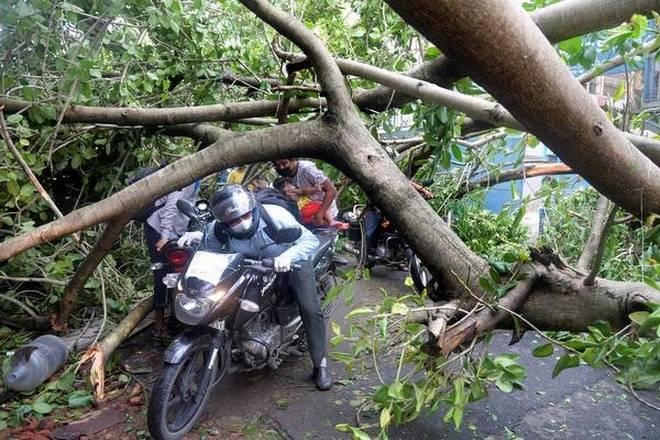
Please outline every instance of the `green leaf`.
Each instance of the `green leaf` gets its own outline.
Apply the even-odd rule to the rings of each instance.
[[[637,311],[639,312],[634,312],[629,314],[629,316],[630,320],[636,324],[641,326],[648,317],[650,314],[650,312],[642,311]]]
[[[336,427],[334,428],[342,432],[349,432],[354,440],[371,440],[368,434],[358,428],[356,428],[347,424],[339,424],[334,426]]]
[[[72,370],[66,372],[59,377],[57,381],[57,389],[61,391],[67,391],[71,389],[73,385],[75,377],[75,372]]]
[[[46,414],[50,413],[53,409],[52,405],[40,400],[39,400],[32,404],[32,410],[40,414]]]
[[[496,380],[495,384],[499,390],[505,393],[510,393],[513,389],[513,384],[509,381]]]
[[[79,13],[84,13],[83,9],[73,4],[64,1],[57,4],[62,10],[67,11]]]
[[[433,46],[429,46],[425,51],[424,56],[424,60],[430,60],[436,58],[441,55],[441,52],[437,47]]]
[[[7,183],[7,188],[10,195],[14,196],[14,197],[18,195],[20,191],[20,188],[18,184],[15,180],[9,180]]]
[[[375,312],[372,308],[366,307],[361,307],[356,309],[355,309],[348,313],[345,318],[349,319],[353,318],[357,316],[375,313]]]
[[[579,366],[579,356],[570,354],[565,354],[560,358],[555,367],[552,374],[552,378],[554,378],[560,374],[564,369],[571,368]]]
[[[77,169],[80,166],[81,162],[81,158],[79,154],[74,154],[71,159],[71,166],[73,169]]]
[[[24,119],[22,114],[12,114],[6,117],[7,124],[16,124],[20,122]]]
[[[532,353],[533,356],[542,358],[543,357],[547,357],[552,355],[554,351],[554,347],[552,343],[546,343],[535,348]]]
[[[563,41],[558,45],[560,49],[566,52],[571,56],[575,56],[581,51],[582,47],[582,38],[578,36],[567,40]]]
[[[400,381],[396,381],[389,386],[387,394],[391,397],[398,399],[402,399],[404,397],[403,394],[403,385]]]
[[[492,292],[494,289],[490,279],[489,279],[485,277],[480,277],[479,279],[479,283],[483,290],[487,292]]]
[[[391,418],[390,409],[389,407],[387,408],[383,408],[380,415],[380,425],[381,429],[385,428],[390,424]]]
[[[336,347],[342,343],[345,339],[344,336],[340,335],[335,335],[329,341],[332,347]]]
[[[396,314],[405,315],[408,313],[409,309],[407,305],[402,303],[394,303],[392,307],[391,312],[392,314]]]
[[[407,287],[411,287],[415,284],[414,283],[413,279],[409,276],[407,276],[404,281],[404,285]]]
[[[625,81],[621,81],[617,89],[611,99],[615,102],[621,100],[621,99],[624,95],[626,91],[626,88]]]
[[[82,408],[87,406],[91,404],[94,398],[89,394],[83,391],[77,391],[70,395],[68,399],[68,404],[69,408]]]

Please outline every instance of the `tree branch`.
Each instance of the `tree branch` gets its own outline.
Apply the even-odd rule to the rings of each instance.
[[[593,285],[596,276],[599,270],[605,245],[607,237],[607,234],[614,221],[618,208],[617,206],[614,206],[610,212],[610,213],[602,228],[602,231],[600,239],[598,243],[597,249],[593,262],[591,270],[583,282],[584,285],[587,286]]]
[[[409,77],[409,76],[351,60],[341,59],[336,59],[337,64],[343,73],[360,77],[392,88],[409,96],[416,97],[427,103],[439,104],[459,111],[471,118],[492,128],[502,126],[523,131],[529,131],[504,108],[500,104],[450,90],[422,80]],[[653,161],[656,165],[660,166],[660,142],[647,138],[619,132],[624,136]],[[280,50],[275,52],[284,59],[300,59],[301,55],[289,53]]]
[[[660,40],[655,39],[625,54],[616,56],[604,63],[593,68],[577,77],[577,79],[580,83],[584,84],[599,76],[613,68],[622,64],[634,56],[647,54],[653,52],[659,48],[660,48]]]
[[[57,285],[61,285],[63,286],[67,284],[65,281],[49,278],[27,277],[15,277],[0,275],[0,280],[19,282],[21,283],[24,282],[45,283]]]
[[[155,108],[112,107],[114,108],[73,105],[64,111],[62,121],[68,123],[103,123],[130,126],[136,125],[151,126],[172,125],[216,121],[233,121],[252,117],[269,116],[274,115],[277,109],[278,101],[254,101],[191,107]],[[26,110],[35,104],[31,102],[11,99],[6,97],[0,97],[0,105],[4,105],[7,113],[14,113]],[[326,104],[323,100],[303,98],[292,100],[289,106],[290,111],[299,111],[306,108],[315,109]],[[56,112],[61,113],[64,109],[56,105]]]
[[[568,68],[519,4],[503,0],[471,0],[462,2],[421,0],[386,0],[409,23],[470,72],[472,78],[512,112],[513,116],[549,148],[600,192],[628,211],[643,217],[660,211],[660,168],[632,146],[591,99],[588,93],[575,79]],[[491,29],[487,34],[479,29]]]
[[[530,13],[530,16],[552,44],[563,40],[615,26],[627,20],[634,14],[650,15],[652,11],[658,9],[657,0],[637,0],[633,1],[611,0],[565,0]],[[453,83],[459,79],[469,74],[452,60],[442,55],[406,74],[409,76],[427,81],[450,89]],[[373,89],[356,91],[355,102],[364,111],[380,112],[387,108],[400,107],[415,98],[386,87],[382,86]]]
[[[606,196],[600,195],[593,216],[593,221],[591,231],[576,265],[577,269],[586,273],[591,265],[599,247],[599,243],[605,239],[603,235],[607,211],[610,203]]]
[[[315,69],[319,83],[327,97],[329,110],[337,113],[353,107],[351,99],[338,67],[322,41],[293,17],[274,7],[262,0],[241,0],[241,3],[281,34],[290,40],[305,52]]]
[[[481,311],[468,317],[457,326],[447,329],[442,337],[438,341],[438,346],[444,354],[448,354],[465,341],[474,339],[485,332],[492,330],[502,321],[509,316],[509,312],[505,308],[509,310],[516,310],[522,305],[529,294],[538,278],[538,276],[533,270],[526,279],[522,280],[491,308],[487,307]],[[500,304],[503,308],[497,308]]]
[[[528,177],[532,177],[550,175],[558,175],[571,174],[575,173],[571,168],[564,164],[542,164],[538,165],[530,165],[526,167],[518,169],[506,170],[496,176],[487,176],[476,181],[468,182],[456,192],[456,198],[462,197],[469,192],[481,187],[486,188],[497,184],[515,180],[519,180]]]
[[[94,245],[85,258],[78,266],[73,276],[66,287],[59,305],[58,311],[53,323],[53,327],[59,331],[65,330],[70,315],[77,300],[78,294],[94,271],[103,259],[111,250],[117,238],[131,219],[133,212],[129,212],[109,221],[103,232],[98,238]]]
[[[316,154],[320,158],[325,158],[323,151],[314,149],[323,141],[316,136],[321,130],[319,121],[308,121],[292,125],[272,127],[257,131],[235,134],[231,137],[225,138],[198,152],[180,159],[168,166],[101,201],[72,212],[63,218],[38,227],[24,234],[6,240],[0,244],[0,261],[4,261],[19,253],[44,242],[53,240],[102,222],[106,222],[124,212],[129,212],[178,188],[184,187],[197,179],[230,166],[275,159],[283,157],[308,156]]]

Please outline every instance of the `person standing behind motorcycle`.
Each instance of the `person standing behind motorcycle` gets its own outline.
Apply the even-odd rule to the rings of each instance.
[[[170,193],[158,199],[151,204],[144,207],[139,213],[135,215],[134,219],[142,222],[144,226],[144,234],[150,256],[154,281],[154,336],[158,338],[168,336],[165,321],[165,309],[168,305],[167,288],[162,281],[167,272],[167,260],[163,251],[168,243],[176,240],[186,232],[188,225],[189,219],[178,210],[176,203],[179,199],[184,199],[194,203],[199,187],[199,180],[187,186]],[[133,183],[157,171],[160,168],[143,168],[128,182]]]
[[[319,244],[318,239],[309,231],[297,222],[291,213],[281,206],[269,204],[259,205],[253,194],[240,185],[229,184],[215,193],[210,200],[210,208],[215,220],[208,225],[204,240],[199,249],[217,253],[235,252],[254,259],[273,258],[275,272],[287,272],[287,281],[296,298],[305,330],[310,354],[314,366],[312,378],[316,387],[323,391],[331,389],[332,381],[326,358],[326,338],[324,318],[321,309],[311,257]],[[298,227],[302,234],[292,243],[276,243],[268,233],[269,224],[276,229]],[[187,245],[196,240],[200,240],[202,236],[201,232],[189,232],[179,240],[179,245]],[[291,271],[293,263],[298,263],[302,269]]]
[[[303,196],[308,196],[312,201],[322,203],[312,220],[313,226],[322,226],[325,222],[324,218],[329,218],[336,219],[338,212],[335,200],[337,194],[337,190],[333,184],[322,171],[318,169],[314,163],[310,161],[293,159],[282,159],[273,161],[273,165],[278,174],[284,177],[288,177],[296,189],[298,195]]]

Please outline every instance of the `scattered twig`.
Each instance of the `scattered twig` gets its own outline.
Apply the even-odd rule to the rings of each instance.
[[[13,303],[25,311],[33,318],[38,318],[38,315],[31,309],[29,307],[18,300],[17,299],[5,294],[0,293],[0,298]]]
[[[633,396],[636,399],[641,403],[657,411],[660,411],[660,407],[654,405],[646,401],[639,396],[634,389],[631,384],[627,384],[630,392]]]
[[[29,277],[15,277],[3,275],[0,275],[0,280],[19,282],[28,282],[45,283],[59,285],[65,285],[68,284],[64,281],[49,278]]]

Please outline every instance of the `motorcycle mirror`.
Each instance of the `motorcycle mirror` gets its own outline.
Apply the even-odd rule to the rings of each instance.
[[[294,226],[292,227],[287,227],[279,229],[276,234],[274,241],[279,244],[284,243],[290,243],[294,242],[301,236],[302,232],[299,227]]]
[[[190,201],[182,199],[178,199],[176,203],[177,208],[187,217],[192,219],[196,219],[197,217],[195,213],[195,210],[194,206]]]

